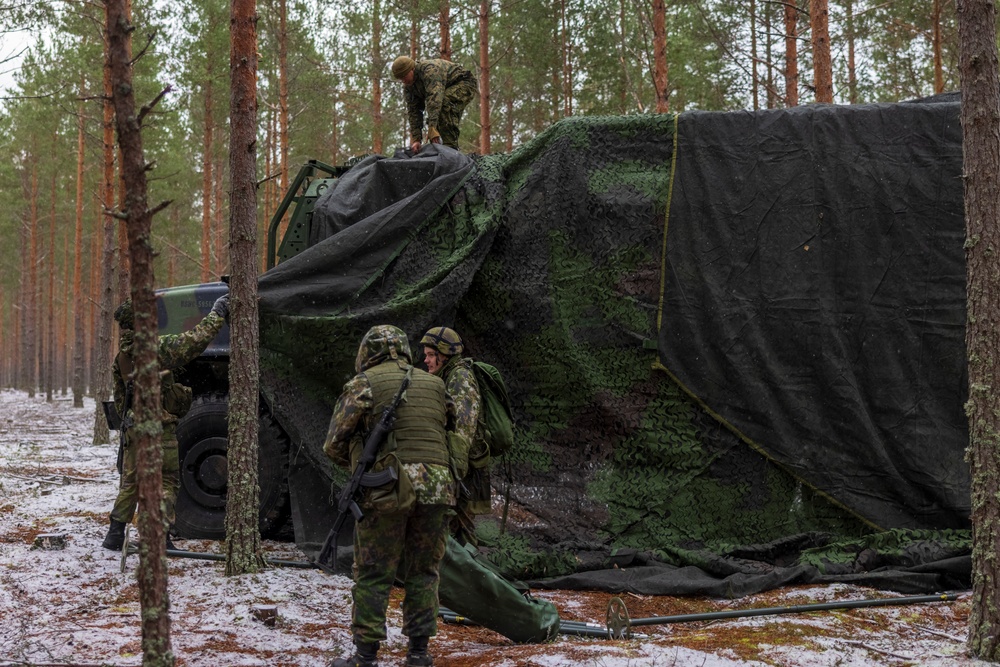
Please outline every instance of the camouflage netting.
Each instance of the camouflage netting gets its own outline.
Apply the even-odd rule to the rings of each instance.
[[[479,525],[490,559],[514,578],[554,577],[538,584],[655,593],[741,595],[790,582],[850,580],[911,592],[965,585],[968,579],[968,479],[960,460],[964,441],[963,286],[960,145],[957,103],[863,107],[809,108],[801,111],[567,119],[512,154],[472,158],[432,146],[418,157],[370,158],[353,169],[316,204],[313,247],[261,277],[263,384],[272,410],[296,443],[290,465],[297,542],[308,550],[322,540],[330,521],[329,482],[339,479],[320,450],[333,402],[352,373],[358,342],[372,324],[395,323],[415,341],[432,325],[449,325],[463,334],[471,355],[497,365],[509,383],[518,425],[517,445],[493,470],[500,498],[510,482],[508,507]]]

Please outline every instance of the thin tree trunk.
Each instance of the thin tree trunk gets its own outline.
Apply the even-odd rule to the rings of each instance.
[[[777,93],[774,78],[774,73],[775,69],[773,55],[772,24],[772,20],[773,14],[771,8],[766,8],[764,12],[764,34],[766,35],[765,48],[766,74],[765,80],[766,84],[767,98],[766,108],[771,109],[775,108],[777,104]]]
[[[854,5],[853,0],[846,0],[845,10],[846,12],[846,18],[848,49],[848,80],[849,104],[857,104],[857,88],[855,42],[855,26]]]
[[[37,236],[38,218],[37,204],[38,200],[38,162],[37,157],[32,163],[30,218],[29,235],[28,276],[26,294],[26,319],[24,333],[26,352],[26,377],[29,397],[34,397],[38,385],[37,364],[38,349],[37,342],[37,290],[38,280],[37,276],[38,246]]]
[[[140,597],[143,658],[143,667],[173,667],[175,661],[171,646],[164,517],[162,511],[162,470],[160,386],[157,356],[157,323],[154,294],[153,256],[151,242],[151,224],[154,213],[147,205],[146,163],[143,152],[141,129],[143,117],[153,105],[145,107],[137,113],[133,93],[131,61],[128,45],[133,27],[129,20],[124,0],[105,0],[111,74],[116,129],[123,160],[121,169],[125,188],[121,215],[127,229],[131,262],[131,297],[134,311],[135,337],[134,346],[135,388],[134,406],[138,480],[139,529],[142,540],[138,577]]]
[[[798,8],[791,2],[784,4],[785,25],[786,29],[785,33],[786,59],[785,75],[786,107],[798,106],[799,102],[798,89],[798,72],[797,43],[798,31],[797,27],[798,19]]]
[[[102,230],[101,257],[101,269],[98,304],[99,310],[95,341],[96,356],[94,360],[96,382],[94,392],[96,400],[93,445],[110,443],[110,433],[100,404],[112,394],[111,361],[112,313],[114,308],[115,260],[115,219],[107,213],[99,218]],[[109,45],[106,38],[105,47],[103,124],[103,178],[101,189],[105,208],[109,211],[114,208],[114,160],[115,156],[114,123]]]
[[[279,0],[279,34],[278,38],[279,50],[279,109],[281,162],[280,167],[280,190],[282,194],[287,192],[289,184],[289,117],[287,59],[287,17],[286,0]],[[234,9],[237,0],[233,0]]]
[[[202,212],[201,247],[201,283],[209,282],[212,268],[211,253],[212,200],[213,194],[213,116],[214,110],[213,97],[212,66],[213,54],[207,53],[207,68],[203,106],[204,112],[203,147]]]
[[[933,58],[934,80],[934,91],[936,95],[944,92],[944,83],[942,53],[942,43],[941,24],[942,4],[942,0],[934,0],[932,12],[932,44]]]
[[[450,32],[450,24],[451,20],[450,11],[450,0],[440,0],[439,11],[440,37],[440,57],[445,60],[452,61],[452,46]]]
[[[213,268],[214,276],[216,280],[227,273],[227,260],[225,242],[226,235],[225,224],[225,212],[223,203],[225,179],[223,156],[219,155],[219,161],[214,169],[216,176],[213,192],[214,204],[212,234],[215,250],[215,264]]]
[[[230,139],[229,246],[232,265],[230,287],[232,296],[229,417],[228,476],[229,480],[226,519],[226,575],[235,575],[256,572],[263,568],[258,521],[258,457],[257,453],[259,393],[258,366],[259,335],[258,330],[256,247],[256,127],[257,123],[256,80],[257,73],[255,0],[231,0],[231,48]]]
[[[490,74],[491,70],[489,48],[489,24],[491,8],[491,0],[481,0],[479,15],[479,42],[480,76],[479,82],[480,102],[480,127],[479,150],[482,155],[491,154],[491,107]]]
[[[967,457],[971,466],[972,554],[973,595],[970,609],[968,647],[975,656],[991,662],[1000,661],[1000,609],[996,602],[1000,594],[1000,562],[996,559],[1000,548],[1000,388],[997,384],[1000,368],[1000,276],[996,269],[995,249],[1000,245],[1000,228],[996,223],[1000,213],[1000,75],[998,69],[995,0],[956,0],[959,37],[959,71],[961,76],[963,144],[963,166],[966,224],[967,289],[968,301],[966,339],[967,346],[969,399],[965,407],[969,422],[969,447]]]
[[[669,113],[668,65],[667,60],[666,15],[665,0],[653,0],[653,24],[654,84],[656,99],[656,113]],[[756,69],[754,75],[755,84],[754,89],[754,96],[756,104]]]
[[[828,0],[811,0],[810,18],[813,54],[814,74],[814,83],[816,90],[816,101],[820,103],[833,103],[832,66],[828,26],[829,20]]]
[[[372,144],[374,153],[379,154],[383,153],[383,124],[381,98],[381,76],[382,64],[381,41],[382,26],[381,13],[381,0],[374,0],[372,12],[372,53],[373,57],[372,74],[372,108],[373,112],[372,133]]]
[[[572,114],[573,88],[572,83],[571,54],[571,39],[569,33],[566,0],[560,0],[560,18],[561,34],[560,38],[562,49],[562,86],[563,108],[563,116],[569,118]]]
[[[419,57],[419,6],[420,0],[411,0],[410,10],[411,8],[410,35],[409,41],[410,51],[410,57],[415,60]]]
[[[750,0],[749,9],[750,34],[751,46],[751,70],[753,110],[759,110],[759,83],[758,64],[759,58],[757,40],[757,11],[756,0]],[[663,0],[654,0],[654,7],[656,2],[660,2]]]
[[[51,206],[50,210],[49,239],[47,253],[47,304],[45,316],[43,320],[46,324],[46,340],[44,380],[46,393],[46,402],[52,402],[55,382],[55,358],[57,354],[55,343],[57,320],[54,305],[55,275],[56,271],[55,252],[56,202],[57,198],[56,173],[54,169],[53,171],[50,194]]]
[[[83,215],[85,142],[83,106],[81,102],[79,111],[78,122],[76,199],[75,216],[73,292],[75,337],[73,347],[73,407],[82,409],[85,390],[84,365],[85,329],[83,315],[83,310],[86,304],[83,295],[82,275],[83,249]]]

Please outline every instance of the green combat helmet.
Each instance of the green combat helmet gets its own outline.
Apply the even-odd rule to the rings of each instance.
[[[360,344],[355,366],[356,372],[360,373],[389,359],[402,359],[408,364],[411,360],[411,353],[407,337],[404,331],[392,325],[378,325],[371,328],[365,335]]]
[[[445,327],[436,327],[427,331],[420,341],[420,345],[434,349],[441,354],[449,357],[461,354],[464,350],[464,344],[459,334],[451,328]]]
[[[134,315],[131,300],[127,299],[118,306],[113,315],[114,319],[122,329],[134,329]]]

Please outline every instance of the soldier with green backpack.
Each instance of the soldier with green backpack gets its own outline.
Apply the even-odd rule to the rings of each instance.
[[[158,363],[161,370],[161,406],[163,462],[162,470],[165,510],[164,517],[169,527],[174,521],[176,500],[180,485],[180,472],[178,446],[175,431],[177,423],[191,407],[192,389],[174,380],[173,372],[201,354],[223,327],[228,316],[229,293],[217,299],[208,315],[192,329],[181,334],[158,336]],[[110,515],[110,525],[102,546],[107,549],[120,550],[123,544],[125,527],[132,519],[137,505],[138,483],[136,468],[136,449],[128,432],[132,422],[132,375],[134,370],[131,351],[134,340],[134,316],[131,301],[126,299],[115,311],[114,317],[120,328],[119,350],[112,367],[115,407],[122,420],[120,428],[124,435],[122,443],[119,492]],[[174,548],[167,534],[167,548]]]
[[[434,327],[426,332],[420,342],[424,349],[424,359],[429,372],[442,378],[460,414],[465,414],[475,426],[475,435],[469,449],[467,471],[455,471],[460,482],[455,517],[452,523],[452,533],[459,543],[477,545],[474,516],[491,512],[492,497],[489,466],[491,458],[503,455],[511,446],[513,437],[510,406],[505,384],[498,370],[491,365],[463,356],[465,346],[459,334],[449,327]]]

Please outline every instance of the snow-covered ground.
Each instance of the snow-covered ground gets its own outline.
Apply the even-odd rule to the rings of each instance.
[[[138,591],[135,575],[138,556],[126,558],[100,547],[116,490],[115,446],[91,444],[94,402],[75,410],[67,397],[46,404],[43,395],[30,398],[23,392],[0,391],[0,667],[23,665],[131,666],[141,664]],[[861,609],[643,627],[644,635],[630,640],[589,639],[565,636],[545,645],[516,645],[484,628],[443,624],[431,647],[439,667],[590,665],[594,667],[634,667],[776,665],[804,667],[870,665],[986,665],[963,654],[970,595],[964,593],[957,602]],[[187,667],[285,666],[318,667],[349,651],[350,580],[309,569],[275,568],[259,574],[226,578],[222,563],[184,559],[170,559],[171,642],[179,665]],[[791,588],[736,600],[623,596],[633,618],[881,597],[889,594],[851,586]],[[557,591],[538,593],[557,604],[564,619],[604,624],[609,594]],[[389,617],[390,638],[380,656],[381,665],[403,665],[406,642],[400,634],[399,592],[394,592]],[[264,542],[270,559],[305,560],[292,543]],[[66,534],[69,540],[61,551],[33,547],[38,534]],[[258,605],[276,605],[278,617],[273,627],[256,620],[250,611]],[[178,549],[221,553],[218,542],[177,540]]]

